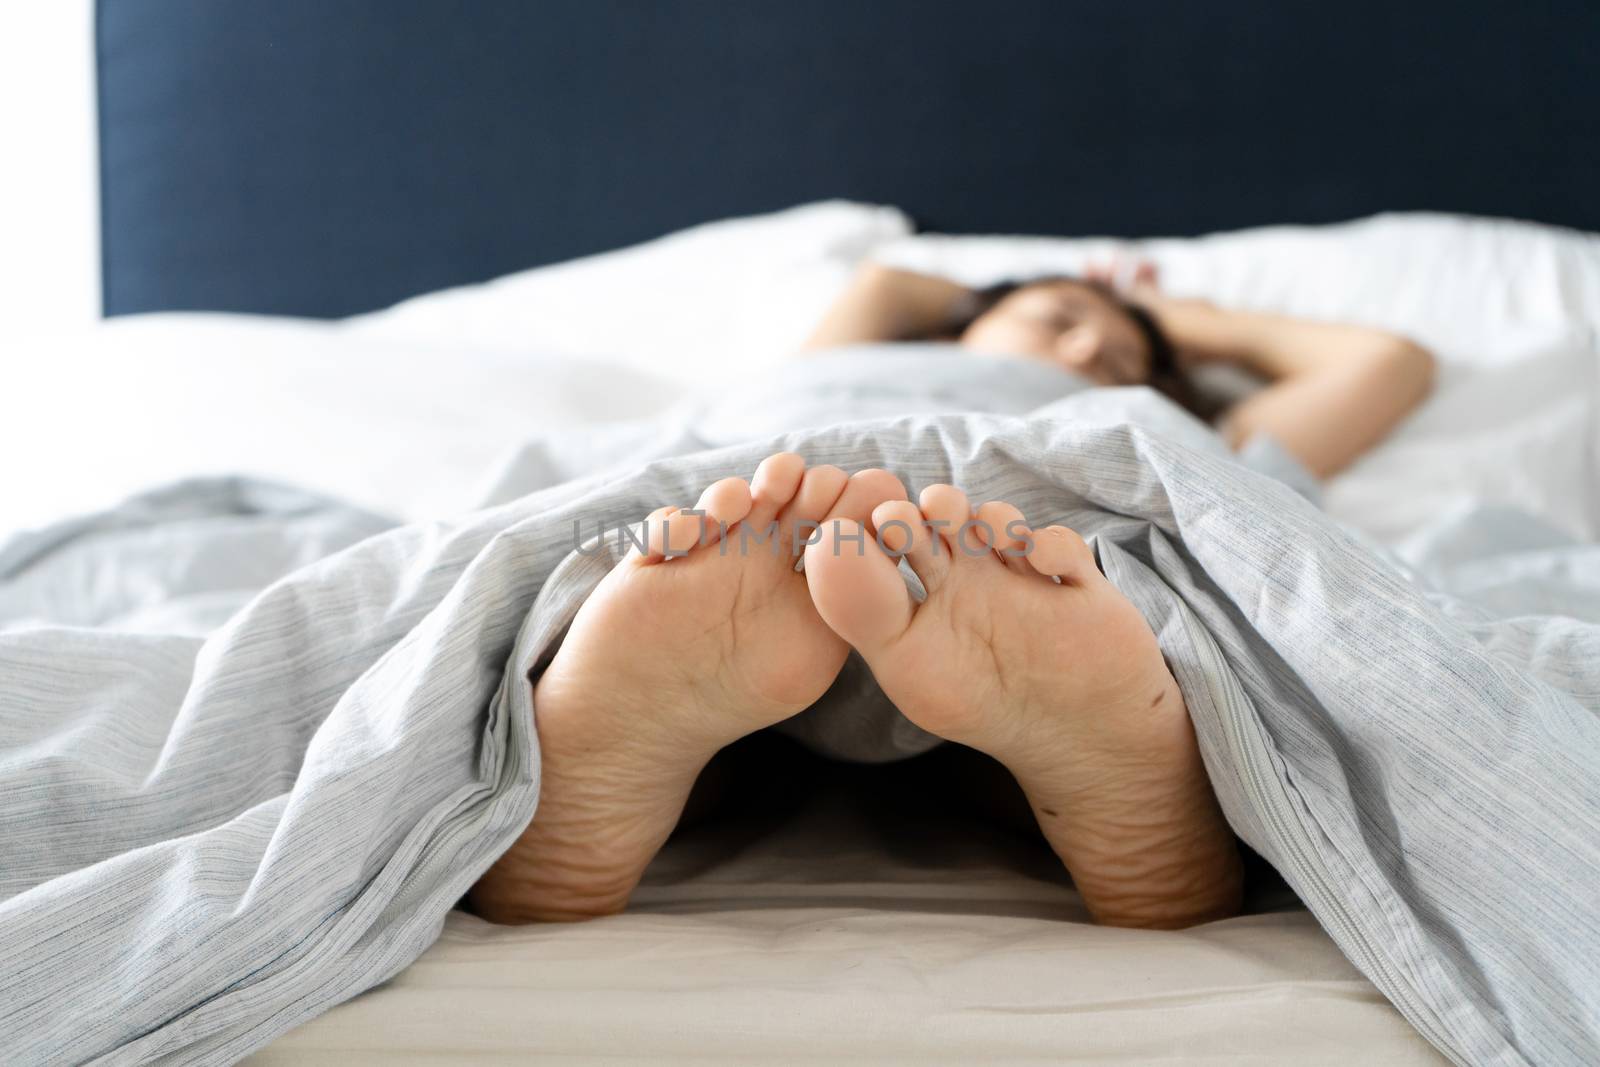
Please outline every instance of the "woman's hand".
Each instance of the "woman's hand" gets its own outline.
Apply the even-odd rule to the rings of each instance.
[[[1087,264],[1084,271],[1084,279],[1108,287],[1121,299],[1145,309],[1154,317],[1171,343],[1180,368],[1187,369],[1209,360],[1229,358],[1227,353],[1189,343],[1190,336],[1205,333],[1203,327],[1197,328],[1201,320],[1217,311],[1212,302],[1198,298],[1174,298],[1161,291],[1158,265],[1150,259],[1118,256],[1103,262]]]
[[[1086,280],[1108,287],[1125,299],[1142,304],[1162,299],[1159,284],[1159,268],[1153,261],[1141,258],[1115,256],[1111,259],[1098,263],[1090,263],[1085,267],[1084,276]]]

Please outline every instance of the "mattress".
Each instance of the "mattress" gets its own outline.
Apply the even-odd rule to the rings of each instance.
[[[936,820],[910,810],[917,796],[905,794],[897,811],[846,781],[823,787],[781,816],[696,827],[670,842],[651,868],[627,913],[587,923],[500,929],[462,912],[452,914],[439,941],[396,979],[300,1027],[245,1062],[251,1065],[562,1062],[994,1062],[998,1063],[1437,1064],[1446,1062],[1344,957],[1303,907],[1269,874],[1259,877],[1246,915],[1173,934],[1092,926],[1076,892],[1042,842],[979,819],[943,811]]]

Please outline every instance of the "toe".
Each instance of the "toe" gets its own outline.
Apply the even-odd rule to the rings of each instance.
[[[937,534],[944,546],[954,554],[960,551],[957,541],[964,526],[972,517],[970,505],[965,493],[953,486],[937,483],[924,489],[919,498],[922,511],[927,523]]]
[[[929,592],[937,586],[948,568],[948,554],[939,540],[930,533],[921,510],[909,501],[888,501],[875,508],[871,517],[871,524],[880,545],[891,555],[904,558]]]
[[[1027,558],[1037,573],[1059,578],[1065,583],[1078,584],[1099,574],[1092,551],[1082,537],[1068,527],[1051,526],[1033,532],[1034,548]]]
[[[700,544],[714,544],[726,534],[728,528],[746,518],[752,507],[752,494],[750,485],[742,478],[730,477],[715,482],[703,492],[694,510],[705,513],[701,518],[702,528],[697,534]]]
[[[980,506],[975,513],[976,535],[995,552],[1008,567],[1017,573],[1032,574],[1033,570],[1026,558],[1032,548],[1030,533],[1020,510],[1010,503],[1002,501],[990,501]]]
[[[864,527],[875,508],[887,501],[904,501],[906,497],[904,487],[898,478],[885,470],[873,468],[862,471],[850,477],[834,503],[820,523],[808,523],[803,536],[796,544],[816,544],[822,528],[833,527],[837,541],[853,539],[856,531]],[[844,523],[850,526],[841,533],[841,527]]]
[[[795,493],[788,505],[782,510],[781,517],[785,523],[805,522],[818,523],[830,512],[849,480],[844,471],[834,465],[822,465],[806,469]]]
[[[805,549],[805,571],[813,602],[824,622],[843,640],[869,657],[905,632],[912,619],[912,600],[895,562],[879,548],[873,536],[858,520],[843,518],[826,523],[819,532],[818,540]]]
[[[728,528],[743,519],[751,509],[750,485],[740,478],[725,478],[707,487],[692,510],[669,506],[653,511],[645,521],[647,532],[647,549],[638,557],[642,562],[653,563],[686,555],[697,546],[715,544]]]
[[[772,520],[796,496],[805,473],[805,464],[802,457],[794,453],[779,453],[768,457],[759,465],[752,480],[752,506],[748,519],[763,524]]]
[[[829,518],[853,520],[859,524],[865,523],[876,507],[887,501],[905,501],[907,497],[903,484],[897,477],[885,470],[873,468],[861,471],[851,476],[846,486],[828,513]]]
[[[675,506],[665,506],[650,513],[643,522],[645,546],[642,551],[636,546],[630,556],[641,563],[655,563],[665,558],[667,551],[667,537],[670,521],[681,509]]]
[[[704,516],[679,508],[664,516],[659,524],[660,538],[653,537],[651,547],[653,556],[658,550],[661,557],[668,560],[685,556],[701,542],[705,530]]]

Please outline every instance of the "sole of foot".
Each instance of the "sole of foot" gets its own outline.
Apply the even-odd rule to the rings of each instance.
[[[1237,914],[1242,890],[1241,857],[1207,779],[1182,695],[1143,616],[1100,571],[1086,542],[1065,526],[1031,530],[1016,507],[996,500],[973,510],[961,490],[942,484],[927,488],[917,505],[901,499],[883,502],[863,522],[845,514],[823,525],[821,539],[805,550],[805,570],[814,604],[829,628],[860,652],[885,692],[903,714],[930,733],[983,751],[1005,765],[1021,785],[1047,840],[1067,867],[1095,920],[1110,925],[1174,929]],[[923,603],[914,603],[897,566],[903,556],[928,591]]]
[[[864,522],[880,503],[906,499],[903,485],[889,473],[873,469],[849,477],[836,466],[807,467],[801,457],[784,452],[762,461],[752,480],[725,478],[706,489],[691,515],[669,506],[648,516],[644,549],[633,548],[585,601],[555,656],[535,684],[534,715],[541,760],[540,794],[534,820],[469,893],[469,903],[481,917],[500,923],[578,920],[620,912],[648,864],[671,833],[700,771],[717,751],[739,738],[797,713],[816,701],[838,675],[849,648],[818,616],[797,563],[803,545],[826,515],[843,514]]]

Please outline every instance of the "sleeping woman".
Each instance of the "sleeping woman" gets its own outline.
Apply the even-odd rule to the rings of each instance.
[[[1242,858],[1206,776],[1184,698],[1143,615],[1102,574],[1086,541],[1063,525],[1034,527],[1005,501],[972,502],[957,486],[933,485],[914,501],[887,470],[847,472],[781,452],[762,461],[749,480],[729,477],[708,486],[693,509],[666,506],[651,514],[649,544],[621,561],[586,601],[534,691],[542,770],[537,815],[513,847],[475,884],[468,899],[480,916],[507,923],[576,920],[619,912],[676,824],[699,774],[715,754],[741,737],[797,715],[822,697],[855,649],[899,712],[932,735],[987,753],[1017,779],[1037,823],[1099,923],[1175,929],[1236,914],[1242,895]],[[823,318],[807,349],[896,340],[948,339],[975,357],[1010,356],[1051,362],[1099,386],[1147,385],[1205,415],[1187,373],[1206,362],[1234,363],[1266,380],[1265,387],[1217,415],[1217,429],[1233,446],[1268,437],[1318,476],[1331,476],[1374,445],[1427,395],[1433,360],[1415,343],[1375,330],[1235,311],[1160,295],[1150,268],[1139,268],[1128,292],[1117,291],[1106,276],[1046,278],[974,291],[931,277],[869,265]],[[772,551],[718,551],[717,541],[742,527],[777,532]],[[927,597],[916,603],[898,569],[902,559],[920,577]]]
[[[1403,337],[1368,328],[1222,309],[1202,300],[1167,298],[1158,290],[1154,265],[1139,263],[1125,291],[1112,286],[1112,276],[1127,273],[1117,268],[1092,269],[1084,279],[1049,277],[972,291],[945,279],[868,264],[805,343],[809,351],[865,342],[948,339],[975,355],[1023,357],[1050,362],[1102,386],[1149,385],[1204,419],[1216,415],[1190,382],[1190,372],[1207,364],[1233,364],[1266,381],[1265,387],[1219,414],[1218,429],[1236,449],[1261,434],[1275,440],[1317,478],[1334,475],[1376,444],[1427,396],[1434,364],[1429,352]]]

